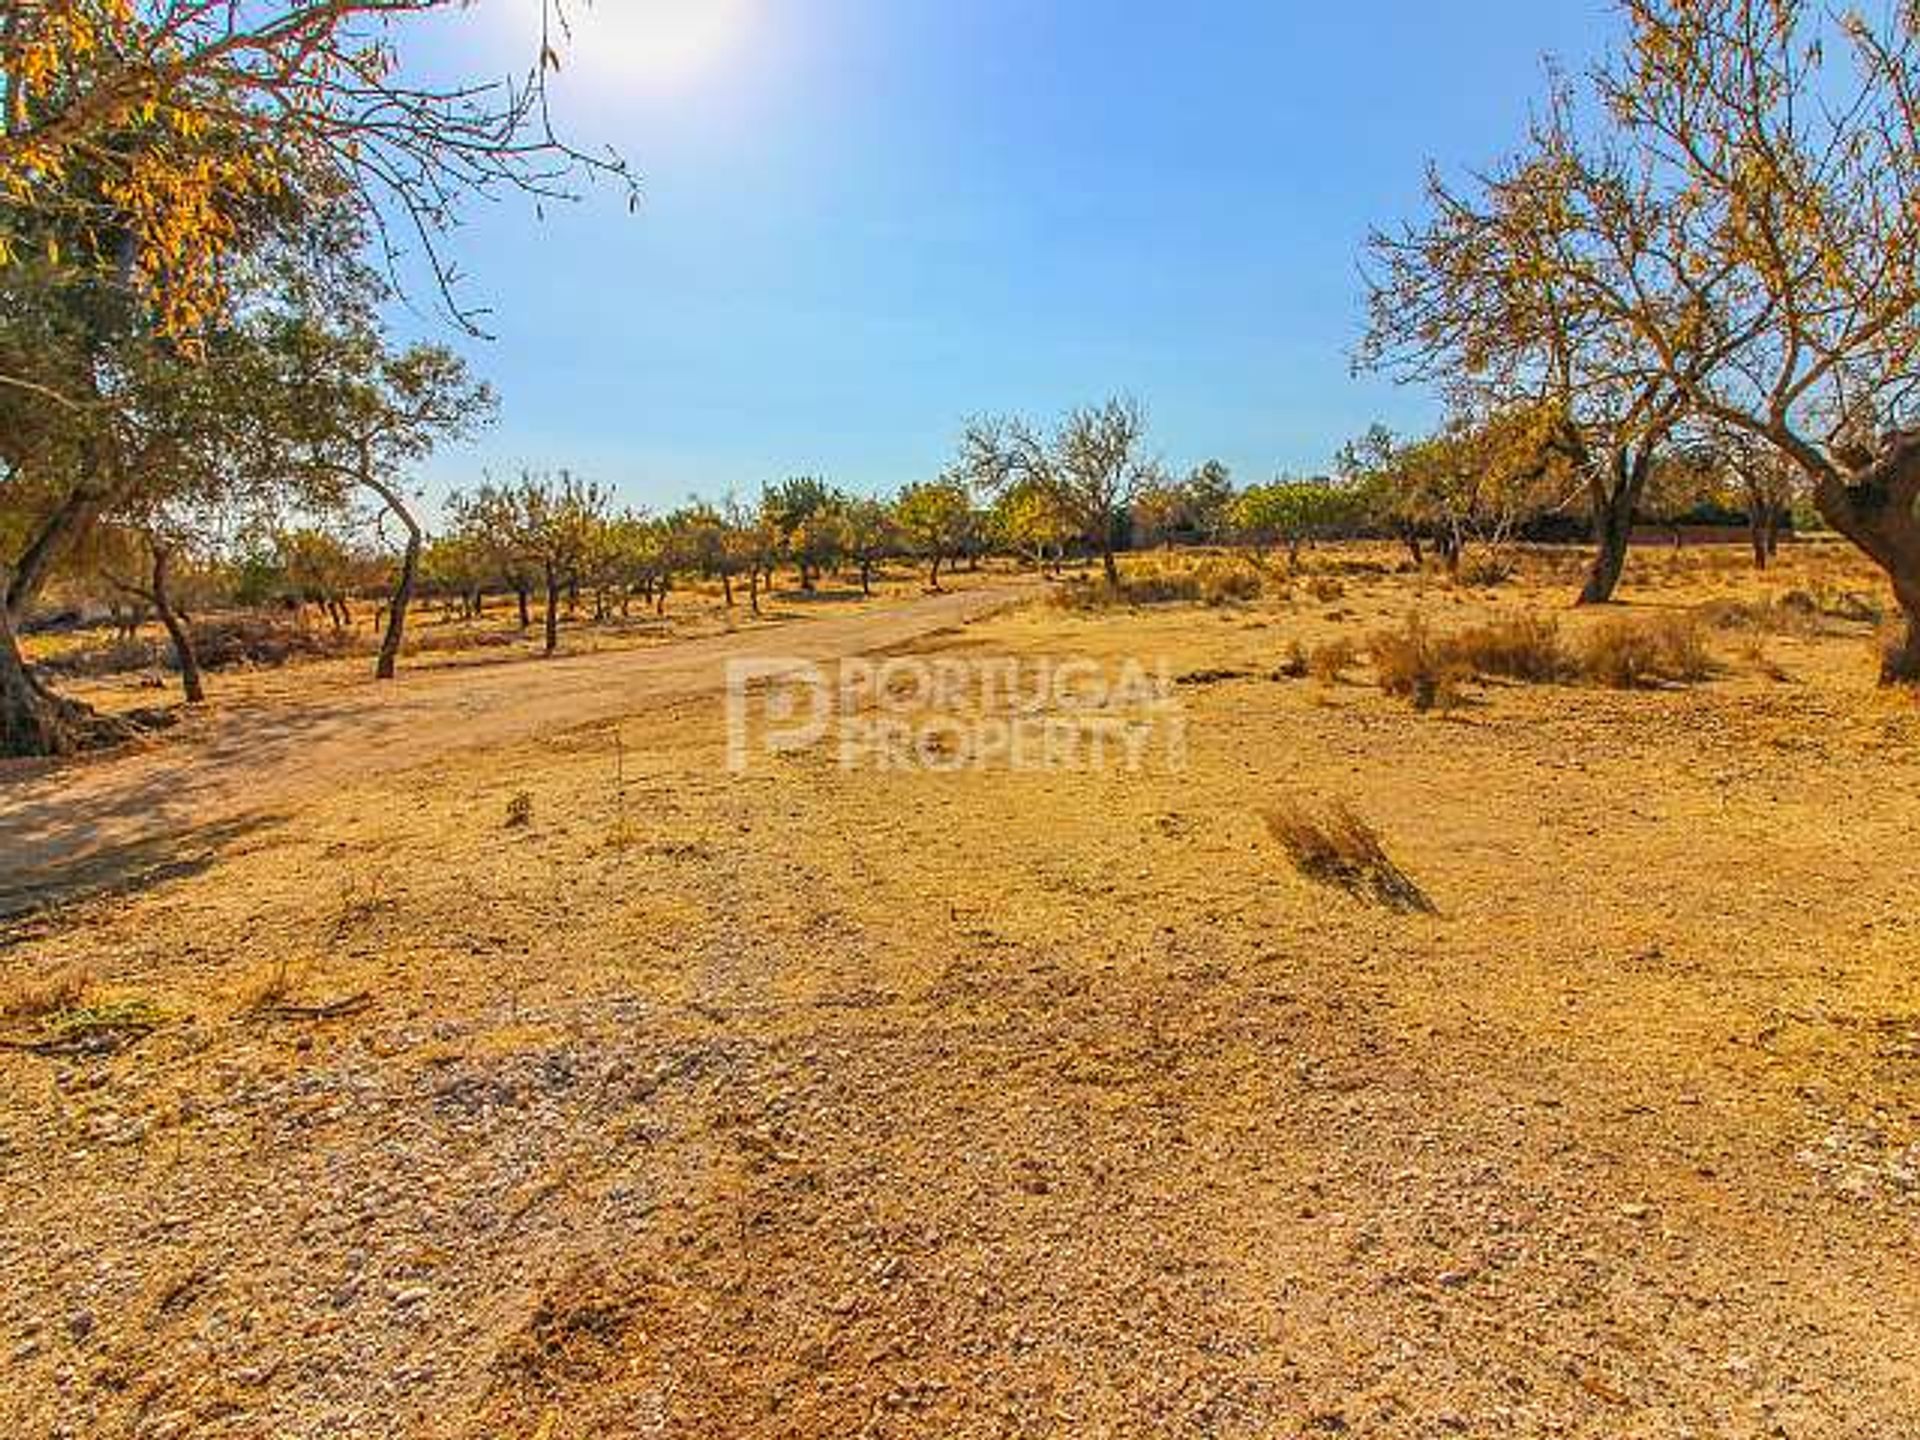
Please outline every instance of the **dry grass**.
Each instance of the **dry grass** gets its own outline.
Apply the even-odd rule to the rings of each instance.
[[[1459,704],[1461,685],[1474,678],[1473,668],[1444,641],[1434,637],[1424,617],[1414,613],[1397,630],[1377,632],[1369,641],[1368,650],[1381,688],[1391,695],[1409,700],[1416,710],[1447,709]]]
[[[1349,672],[1359,663],[1360,653],[1355,643],[1343,638],[1338,638],[1313,647],[1304,657],[1304,672],[1321,685],[1332,685],[1344,682]]]
[[[530,793],[522,791],[515,794],[508,801],[505,816],[505,826],[509,829],[522,829],[531,825],[534,815],[534,802]]]
[[[1297,799],[1284,799],[1261,813],[1269,834],[1280,844],[1296,871],[1314,882],[1338,888],[1399,911],[1430,913],[1435,908],[1419,887],[1390,857],[1377,830],[1343,800],[1316,809]]]
[[[1699,606],[1695,612],[1703,624],[1715,629],[1764,635],[1805,637],[1817,632],[1818,603],[1803,591],[1796,590],[1777,598],[1746,599],[1735,597],[1718,598]]]
[[[1368,647],[1380,686],[1386,693],[1411,700],[1416,709],[1446,708],[1458,702],[1460,687],[1475,680],[1497,676],[1530,684],[1556,684],[1582,680],[1610,688],[1629,689],[1664,683],[1694,683],[1711,677],[1718,669],[1707,639],[1706,628],[1696,614],[1609,617],[1589,632],[1577,647],[1567,645],[1556,621],[1530,613],[1503,617],[1445,636],[1435,635],[1422,615],[1411,615],[1399,629],[1374,634]]]
[[[1532,683],[1552,683],[1566,679],[1572,664],[1557,621],[1531,613],[1524,613],[1466,629],[1447,642],[1448,657],[1468,667],[1477,675],[1502,677]]]
[[[9,1021],[37,1020],[77,1009],[93,983],[90,973],[77,967],[63,967],[43,977],[34,977],[16,982],[0,993],[0,1018]]]
[[[1070,611],[1091,612],[1117,608],[1194,604],[1212,608],[1251,603],[1262,595],[1265,582],[1257,571],[1239,562],[1209,558],[1189,567],[1159,565],[1124,574],[1118,587],[1100,579],[1079,579],[1057,588],[1053,597],[1055,605]]]
[[[1662,683],[1694,683],[1711,677],[1717,668],[1707,643],[1705,628],[1696,615],[1663,614],[1651,617],[1619,616],[1605,620],[1587,636],[1579,652],[1580,674],[1590,682],[1616,689],[1634,689]]]

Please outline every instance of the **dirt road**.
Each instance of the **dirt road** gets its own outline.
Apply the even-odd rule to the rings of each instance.
[[[363,683],[296,701],[226,706],[208,717],[200,734],[110,759],[0,776],[0,916],[30,908],[56,894],[183,861],[175,843],[192,832],[222,829],[263,814],[281,812],[345,779],[392,772],[456,750],[502,745],[545,731],[591,724],[722,688],[728,660],[745,657],[821,661],[875,653],[990,614],[1029,592],[1015,583],[916,598],[863,610],[640,650],[603,652],[544,661],[415,673],[386,688]]]

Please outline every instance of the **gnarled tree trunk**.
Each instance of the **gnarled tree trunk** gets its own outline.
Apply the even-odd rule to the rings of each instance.
[[[1903,614],[1904,630],[1883,656],[1881,680],[1887,684],[1920,682],[1920,510],[1920,434],[1897,436],[1873,461],[1845,475],[1824,477],[1815,488],[1814,502],[1827,522],[1866,553],[1887,574]]]
[[[1625,568],[1635,514],[1650,476],[1654,451],[1650,443],[1613,450],[1604,469],[1589,472],[1588,485],[1596,550],[1589,574],[1578,600],[1580,606],[1611,603]]]

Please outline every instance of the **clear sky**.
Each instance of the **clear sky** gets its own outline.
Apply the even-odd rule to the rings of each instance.
[[[437,457],[426,476],[433,492],[525,466],[573,469],[615,485],[629,503],[656,506],[811,472],[854,490],[884,491],[939,471],[966,415],[1003,409],[1041,415],[1126,390],[1149,407],[1155,447],[1174,467],[1218,456],[1244,481],[1324,468],[1334,447],[1376,418],[1407,428],[1430,417],[1426,398],[1348,373],[1362,312],[1357,256],[1368,226],[1416,213],[1426,160],[1454,169],[1491,160],[1517,141],[1547,56],[1585,65],[1611,25],[1603,0],[1365,0],[1309,5],[1267,0],[601,0],[581,26],[560,89],[560,114],[575,138],[617,145],[644,178],[645,204],[631,217],[611,192],[538,216],[519,203],[476,210],[457,243],[472,297],[490,305],[493,342],[472,342],[409,319],[408,332],[453,339],[503,394],[502,422],[478,443]],[[480,0],[479,9],[428,39],[428,62],[493,74],[526,57],[538,0]]]

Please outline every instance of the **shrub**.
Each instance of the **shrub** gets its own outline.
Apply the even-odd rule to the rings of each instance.
[[[1305,667],[1308,674],[1320,684],[1329,685],[1343,682],[1347,672],[1358,663],[1359,652],[1352,642],[1342,638],[1317,646],[1306,656]]]
[[[1426,711],[1437,707],[1450,708],[1458,703],[1459,685],[1474,677],[1472,669],[1445,643],[1434,638],[1423,616],[1411,615],[1400,630],[1379,632],[1370,639],[1368,648],[1379,685],[1387,694],[1409,700],[1417,710]]]
[[[1636,688],[1666,681],[1690,683],[1710,677],[1715,667],[1706,642],[1704,628],[1693,615],[1663,615],[1649,618],[1618,617],[1605,621],[1588,636],[1580,654],[1580,670],[1588,680],[1617,689]]]
[[[1160,569],[1124,577],[1117,587],[1103,580],[1074,580],[1054,591],[1054,603],[1062,609],[1088,611],[1125,606],[1146,606],[1180,604],[1203,604],[1214,607],[1258,599],[1264,587],[1260,575],[1235,563],[1208,560],[1193,569],[1178,570]]]
[[[1477,554],[1464,559],[1456,575],[1457,581],[1464,586],[1474,588],[1494,588],[1509,582],[1517,572],[1518,564],[1516,557],[1506,552]]]
[[[1316,576],[1307,582],[1307,590],[1314,600],[1323,603],[1328,603],[1343,598],[1346,592],[1342,581],[1326,576]]]
[[[1391,859],[1378,832],[1345,802],[1336,801],[1317,812],[1298,800],[1286,799],[1261,814],[1268,832],[1280,845],[1297,871],[1312,881],[1342,889],[1397,910],[1431,912],[1434,907],[1415,882]]]
[[[1565,679],[1571,670],[1571,661],[1555,620],[1525,613],[1467,629],[1445,643],[1447,659],[1477,675],[1492,675],[1533,683],[1549,683]]]
[[[1771,634],[1804,635],[1812,630],[1818,607],[1810,597],[1796,591],[1778,600],[1743,601],[1730,598],[1710,601],[1698,607],[1695,613],[1703,624],[1718,630],[1751,632],[1760,635]]]

